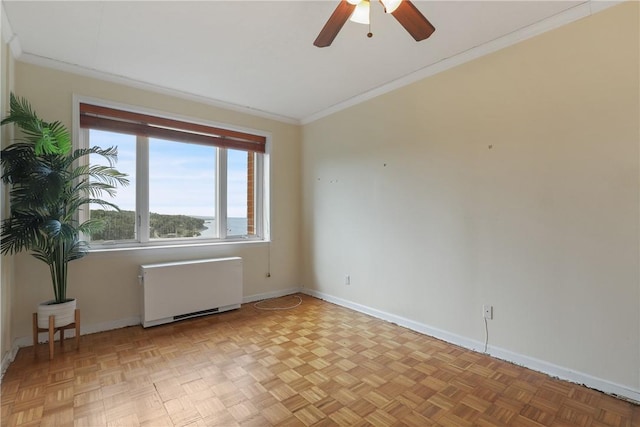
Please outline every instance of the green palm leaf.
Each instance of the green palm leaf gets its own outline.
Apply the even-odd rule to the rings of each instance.
[[[22,131],[27,141],[33,144],[35,155],[50,154],[61,154],[69,151],[71,147],[71,139],[70,134],[66,128],[59,122],[48,123],[39,118],[26,99],[16,97],[12,92],[10,95],[10,114],[0,122],[0,125],[11,123],[15,123]]]
[[[80,235],[90,235],[101,230],[104,225],[101,219],[90,219],[80,224],[77,218],[81,209],[89,209],[89,205],[98,205],[104,208],[119,210],[115,204],[103,199],[103,195],[114,196],[117,186],[128,185],[127,176],[113,168],[117,158],[117,148],[102,149],[98,147],[85,148],[72,151],[70,133],[60,122],[47,123],[38,117],[27,101],[10,94],[10,113],[0,124],[14,123],[22,132],[21,139],[2,150],[0,154],[0,163],[2,167],[2,181],[10,185],[10,216],[2,221],[0,251],[4,254],[12,254],[23,251],[30,251],[35,258],[49,265],[55,299],[59,302],[66,300],[67,276],[67,263],[87,255],[89,248],[87,242],[80,240]],[[84,157],[96,154],[107,159],[109,166],[82,165]]]

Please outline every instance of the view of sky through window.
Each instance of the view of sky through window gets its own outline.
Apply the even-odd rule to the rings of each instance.
[[[127,174],[130,184],[126,187],[118,187],[117,191],[117,195],[113,200],[106,196],[105,199],[114,203],[124,210],[135,211],[136,205],[136,137],[132,135],[118,134],[110,132],[95,130],[90,130],[90,145],[105,148],[113,146],[117,146],[118,150],[118,158],[115,168],[121,172]],[[91,155],[90,160],[91,164],[97,164],[108,165],[107,161],[99,156]]]
[[[216,147],[168,141],[151,138],[149,142],[149,206],[150,212],[162,214],[185,215],[212,218],[216,213],[216,184],[215,180],[216,160]]]
[[[217,147],[203,144],[184,143],[153,138],[148,139],[148,149],[149,185],[148,190],[149,216],[149,227],[148,234],[150,239],[183,238],[193,238],[206,239],[219,237],[217,219],[217,159],[220,151]],[[93,217],[107,219],[104,231],[95,234],[91,237],[96,240],[134,240],[136,232],[136,136],[92,129],[89,135],[90,145],[105,148],[113,146],[118,147],[118,160],[115,168],[129,176],[130,186],[118,188],[116,197],[110,200],[122,210],[117,214],[101,211],[99,206],[91,206]],[[244,236],[254,233],[254,228],[250,229],[247,210],[248,186],[247,170],[248,166],[247,151],[226,149],[227,164],[226,171],[227,210],[220,215],[226,215],[226,236]],[[91,164],[107,164],[105,159],[92,155],[90,159]],[[180,216],[192,217],[181,219]]]
[[[215,184],[214,173],[216,161],[214,147],[154,139],[150,139],[150,189],[151,211],[156,213],[205,217],[215,216]],[[96,130],[91,130],[90,139],[92,145],[97,145],[104,148],[112,146],[118,146],[118,161],[116,167],[119,171],[129,174],[130,184],[127,188],[118,188],[115,203],[123,210],[135,210],[135,179],[136,155],[135,136]],[[228,150],[227,167],[228,206],[227,211],[229,217],[246,218],[246,184],[246,171],[247,165],[246,152],[237,150]],[[91,158],[92,163],[105,163],[96,158]]]

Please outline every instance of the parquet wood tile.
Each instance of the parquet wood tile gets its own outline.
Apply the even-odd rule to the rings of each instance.
[[[47,345],[21,349],[14,363],[8,368],[1,385],[1,425],[6,426],[194,426],[315,426],[529,426],[640,427],[640,407],[593,390],[553,378],[419,334],[412,331],[302,294],[303,304],[288,311],[260,311],[248,303],[239,310],[147,329],[131,327],[81,337],[80,350],[56,343],[55,360],[49,360]],[[268,302],[270,306],[291,306],[291,296]]]

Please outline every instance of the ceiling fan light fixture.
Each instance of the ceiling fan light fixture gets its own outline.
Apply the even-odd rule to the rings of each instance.
[[[402,0],[381,0],[382,5],[383,4],[385,11],[385,13],[392,13],[399,7],[402,2]]]
[[[356,6],[355,10],[351,16],[350,21],[358,23],[367,25],[371,22],[369,20],[370,2],[367,0],[361,0]]]
[[[340,0],[337,7],[327,21],[314,42],[314,46],[321,48],[330,46],[333,41],[347,20],[370,25],[369,13],[370,5],[370,0]],[[410,0],[379,0],[386,12],[391,14],[410,35],[416,41],[424,40],[431,36],[436,29]],[[373,37],[370,27],[366,37]]]

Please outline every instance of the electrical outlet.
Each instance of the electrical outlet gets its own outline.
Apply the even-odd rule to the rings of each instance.
[[[493,319],[493,306],[491,305],[483,305],[483,318],[489,319]]]
[[[344,281],[345,285],[350,285],[351,283],[350,275],[346,275]]]

